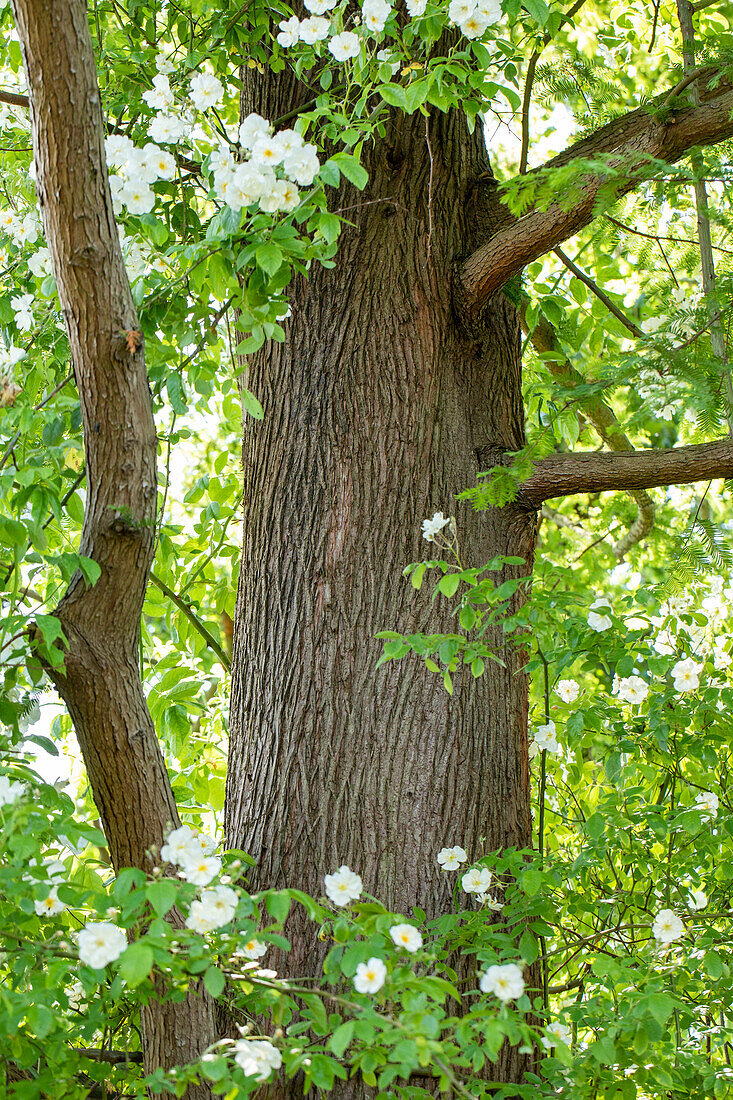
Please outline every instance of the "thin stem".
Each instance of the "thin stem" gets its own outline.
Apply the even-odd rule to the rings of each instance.
[[[183,600],[156,575],[151,571],[149,581],[162,592],[189,620],[193,626],[211,649],[215,652],[226,671],[231,671],[231,662],[219,643],[204,624],[193,611],[189,603]]]
[[[631,321],[598,284],[580,268],[570,258],[560,247],[555,247],[554,252],[572,274],[588,287],[591,291],[622,324],[633,335],[637,338],[643,338],[644,333],[635,323]]]

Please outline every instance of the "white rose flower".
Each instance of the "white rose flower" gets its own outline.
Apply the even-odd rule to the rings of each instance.
[[[419,930],[413,926],[406,923],[393,926],[390,930],[390,935],[393,941],[398,948],[403,948],[410,953],[414,953],[423,946],[423,938]]]
[[[427,4],[427,0],[406,0],[406,5],[408,13],[412,18],[420,18],[425,12]]]
[[[57,887],[53,887],[43,899],[33,901],[37,915],[42,916],[51,916],[56,915],[62,912],[67,908],[65,904],[58,899],[57,892]]]
[[[187,881],[195,885],[204,886],[208,885],[216,875],[220,873],[222,865],[221,860],[217,857],[208,857],[203,855],[195,860],[183,864],[183,873]]]
[[[196,834],[188,825],[184,825],[170,832],[161,848],[160,856],[163,861],[178,865],[193,861],[203,854],[203,850]]]
[[[253,1076],[257,1080],[263,1082],[268,1079],[272,1071],[280,1068],[282,1064],[282,1057],[280,1051],[271,1043],[267,1040],[261,1040],[241,1039],[235,1043],[233,1048],[235,1061],[247,1076]]]
[[[103,969],[109,963],[120,957],[126,949],[127,943],[125,932],[115,925],[109,922],[99,922],[86,925],[77,935],[80,962],[95,969]]]
[[[635,674],[625,678],[619,678],[614,686],[614,694],[617,694],[620,700],[633,705],[641,703],[647,698],[649,690],[647,683],[640,677]]]
[[[34,276],[41,279],[51,273],[51,258],[49,249],[45,247],[40,247],[28,260],[28,267]]]
[[[723,643],[717,643],[713,646],[714,662],[714,668],[718,671],[723,671],[730,667],[733,660],[733,656],[724,647]]]
[[[216,104],[222,97],[224,89],[222,84],[216,76],[206,73],[198,73],[191,80],[189,96],[194,106],[201,111]]]
[[[469,39],[475,39],[480,37],[486,31],[490,21],[476,10],[469,16],[458,24],[459,29],[464,36]]]
[[[699,686],[699,675],[702,669],[703,665],[696,662],[691,658],[678,661],[674,666],[671,671],[674,689],[681,692],[690,692],[696,690]]]
[[[696,797],[696,804],[695,808],[710,816],[711,818],[716,816],[719,808],[719,801],[718,796],[711,792],[700,792]]]
[[[560,753],[561,749],[556,737],[556,729],[554,721],[550,720],[547,724],[538,726],[535,736],[535,743],[540,750],[545,750],[554,753]]]
[[[323,41],[328,35],[330,28],[330,23],[328,19],[320,16],[311,16],[301,21],[299,29],[300,40],[307,44],[312,45],[319,41]]]
[[[684,935],[684,925],[681,919],[670,909],[663,909],[656,916],[652,928],[652,932],[655,939],[661,943],[668,944],[680,938]]]
[[[364,0],[362,11],[362,21],[364,26],[373,33],[378,34],[383,30],[387,20],[392,12],[390,5],[384,0]]]
[[[445,847],[440,850],[437,856],[437,861],[444,871],[457,870],[461,865],[467,861],[467,854],[463,848],[459,846],[454,846],[450,848]]]
[[[304,7],[310,12],[315,15],[323,15],[333,9],[338,1],[339,0],[304,0]]]
[[[130,213],[138,215],[148,213],[152,210],[155,202],[155,194],[147,183],[135,183],[130,181],[119,191],[119,197]]]
[[[258,114],[253,112],[249,114],[241,124],[239,128],[239,141],[242,147],[246,150],[251,150],[258,137],[265,135],[269,135],[272,131],[272,126],[268,121]]]
[[[212,928],[219,928],[227,924],[233,919],[239,900],[238,893],[229,886],[219,885],[202,891],[200,900],[201,914],[210,924]]]
[[[474,893],[479,894],[484,893],[489,889],[492,879],[492,872],[488,869],[483,867],[481,868],[473,868],[463,875],[461,881],[463,890],[468,893]]]
[[[11,299],[10,303],[15,315],[15,325],[22,331],[27,331],[31,329],[33,325],[33,315],[32,308],[34,300],[34,295],[30,294],[23,294]]]
[[[10,780],[6,775],[0,775],[0,807],[12,804],[24,795],[24,787],[22,783]]]
[[[486,19],[488,24],[491,25],[501,20],[503,14],[500,3],[496,0],[479,0],[476,8],[476,12]]]
[[[381,989],[385,982],[387,971],[385,964],[382,960],[376,957],[372,957],[365,963],[359,963],[353,981],[355,990],[360,993],[374,993]]]
[[[541,1043],[544,1048],[548,1050],[559,1042],[569,1047],[572,1041],[572,1031],[570,1027],[558,1021],[554,1021],[545,1028],[545,1037],[541,1038]]]
[[[300,39],[300,21],[297,16],[292,16],[290,19],[282,21],[278,24],[280,29],[276,39],[279,45],[284,48],[292,47],[298,43]]]
[[[304,187],[310,186],[320,170],[320,164],[315,146],[306,142],[300,149],[295,149],[284,157],[283,166],[285,173],[290,179]]]
[[[151,120],[149,131],[150,136],[153,141],[174,144],[184,136],[189,128],[185,118],[175,115],[161,114]]]
[[[708,897],[702,889],[691,891],[689,896],[688,903],[691,909],[696,910],[701,910],[707,907],[708,903]]]
[[[330,900],[339,906],[347,905],[358,898],[363,890],[362,879],[346,865],[342,865],[337,871],[324,877],[326,893]]]
[[[473,15],[476,9],[476,0],[452,0],[449,6],[448,13],[449,21],[453,24],[459,24]]]
[[[153,88],[143,93],[142,97],[148,105],[150,107],[155,110],[169,110],[173,108],[175,100],[173,95],[167,75],[163,73],[159,73],[153,79]]]
[[[355,57],[360,53],[360,41],[357,35],[352,32],[345,31],[332,37],[328,45],[328,49],[337,61],[342,62]]]
[[[204,934],[216,929],[218,925],[210,907],[206,906],[201,900],[196,899],[192,902],[187,916],[185,922],[187,928],[200,934]]]
[[[248,941],[241,949],[241,953],[246,959],[255,960],[260,958],[267,952],[267,945],[254,938]]]
[[[611,605],[605,598],[599,598],[590,606],[588,617],[588,625],[594,630],[598,632],[602,632],[608,629],[612,626],[612,620],[610,616],[598,613],[599,609],[606,609],[611,610]]]
[[[422,521],[422,534],[424,539],[430,542],[434,541],[436,535],[446,526],[451,523],[451,517],[445,517],[441,511],[433,515],[432,519],[426,519]]]
[[[479,985],[482,992],[495,994],[499,1000],[506,1003],[523,995],[525,985],[521,969],[517,964],[491,965],[482,976]]]
[[[580,691],[579,685],[573,680],[561,680],[556,684],[555,691],[564,703],[572,703],[578,698]]]

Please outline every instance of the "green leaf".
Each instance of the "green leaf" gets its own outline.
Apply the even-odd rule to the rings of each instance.
[[[330,1049],[337,1057],[341,1057],[349,1045],[353,1037],[354,1033],[355,1024],[353,1020],[349,1020],[338,1027],[331,1036],[328,1044]]]
[[[11,547],[22,546],[26,544],[28,540],[28,532],[25,526],[21,523],[5,516],[0,516],[0,545]]]
[[[443,576],[438,583],[438,590],[447,597],[452,597],[458,589],[460,582],[460,578],[458,574],[454,573],[450,573]]]
[[[283,254],[281,248],[272,241],[259,247],[255,254],[257,266],[263,270],[267,275],[272,276],[278,271],[283,262]]]
[[[379,91],[382,98],[389,105],[401,108],[402,110],[407,111],[408,107],[405,91],[403,87],[394,83],[384,84],[379,86]]]
[[[137,941],[127,947],[120,959],[118,970],[119,975],[124,979],[130,988],[134,988],[140,985],[149,975],[153,967],[154,961],[153,950],[149,945],[141,941]]]
[[[419,590],[421,586],[427,566],[427,563],[424,562],[417,565],[410,578],[412,587]]]
[[[262,420],[264,416],[263,408],[257,398],[246,388],[242,388],[240,394],[243,407],[248,414],[257,420]]]
[[[268,892],[265,897],[265,903],[267,910],[277,922],[282,924],[287,918],[291,905],[291,897],[287,890]]]
[[[163,916],[174,906],[179,890],[178,885],[171,878],[164,878],[150,883],[146,889],[146,896],[158,916]]]
[[[344,176],[360,190],[362,191],[368,181],[368,172],[353,155],[343,152],[338,152],[331,158],[331,162],[336,164]]]
[[[225,976],[221,970],[214,966],[211,966],[205,971],[203,979],[205,987],[212,997],[216,998],[220,997],[224,990],[226,985],[226,981]]]

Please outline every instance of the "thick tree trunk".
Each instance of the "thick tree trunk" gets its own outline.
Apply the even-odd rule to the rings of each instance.
[[[489,165],[480,131],[471,137],[457,115],[392,117],[386,138],[367,154],[371,181],[363,195],[345,187],[335,203],[355,225],[342,233],[336,267],[296,281],[285,343],[266,348],[250,366],[249,383],[265,405],[264,422],[245,421],[243,565],[236,613],[227,809],[228,841],[248,850],[259,862],[254,876],[257,886],[294,886],[322,894],[323,876],[345,862],[362,875],[366,891],[407,915],[416,904],[433,916],[450,907],[454,876],[440,872],[435,858],[440,847],[460,842],[472,856],[509,846],[532,846],[527,743],[527,682],[520,648],[505,651],[506,669],[491,663],[481,680],[457,673],[453,698],[417,659],[374,668],[382,646],[373,637],[380,628],[430,632],[456,629],[443,598],[415,592],[400,574],[405,564],[431,554],[420,534],[421,520],[435,511],[455,512],[454,495],[507,451],[520,448],[524,440],[518,313],[500,293],[468,330],[453,312],[452,283],[455,263],[490,232],[495,189],[485,178]],[[535,513],[512,506],[497,512],[458,511],[458,528],[465,563],[482,564],[496,554],[520,555],[527,564],[504,575],[526,576],[531,570],[536,530]],[[286,967],[291,974],[314,972],[319,952],[314,929],[300,925]],[[521,1073],[520,1057],[507,1049],[498,1071],[510,1082]],[[287,108],[286,102],[255,102],[250,106],[273,118]]]
[[[179,823],[173,794],[142,687],[138,666],[139,624],[149,569],[153,557],[157,498],[155,429],[139,325],[120,249],[106,170],[102,111],[85,0],[14,0],[14,13],[23,50],[30,98],[39,201],[68,334],[83,416],[87,477],[87,501],[80,551],[101,566],[100,579],[90,589],[77,572],[57,610],[66,641],[64,672],[48,670],[72,717],[115,869],[130,866],[152,868],[151,848],[160,846],[168,827]],[[146,1071],[191,1061],[216,1037],[213,1003],[205,991],[192,989],[184,1003],[150,1004],[142,1012],[143,1051]],[[209,1086],[190,1088],[186,1100],[210,1100]]]

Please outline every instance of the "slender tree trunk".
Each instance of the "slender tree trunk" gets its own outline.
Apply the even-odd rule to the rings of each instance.
[[[106,170],[102,111],[85,0],[14,0],[13,9],[23,52],[29,90],[39,202],[66,325],[83,418],[87,476],[87,501],[80,551],[101,566],[101,577],[91,589],[77,572],[57,610],[66,641],[64,670],[48,670],[72,717],[115,870],[128,866],[152,868],[151,848],[160,846],[168,828],[179,823],[174,797],[145,698],[138,667],[140,617],[154,546],[156,506],[156,438],[140,328],[121,254]],[[145,1071],[191,1061],[216,1037],[213,1000],[202,989],[192,989],[184,1002],[148,1005],[141,1012]],[[187,1100],[209,1100],[212,1091],[207,1085],[188,1089]]]
[[[402,568],[432,551],[420,536],[420,520],[436,511],[455,512],[454,495],[524,440],[518,313],[500,293],[467,329],[453,311],[452,288],[455,263],[490,231],[496,199],[480,129],[470,137],[459,115],[391,117],[386,138],[367,154],[371,181],[363,195],[346,186],[335,203],[355,225],[342,233],[336,267],[296,281],[285,343],[266,348],[250,365],[249,384],[265,404],[264,422],[244,425],[244,527],[243,564],[236,612],[227,808],[228,840],[255,856],[257,886],[294,886],[322,894],[323,876],[345,862],[362,875],[366,891],[406,915],[417,905],[433,916],[451,907],[454,876],[440,872],[435,857],[442,845],[462,844],[472,856],[509,846],[532,846],[527,742],[527,682],[520,648],[506,649],[506,669],[492,663],[477,682],[466,672],[457,674],[452,698],[416,658],[374,669],[382,646],[373,637],[380,628],[429,632],[456,629],[443,596],[435,603],[402,579]],[[504,574],[524,577],[531,571],[536,531],[536,513],[511,506],[499,511],[457,513],[464,562],[481,565],[497,554],[520,555],[527,563]],[[291,974],[312,973],[319,960],[314,928],[300,925],[286,966]],[[510,1082],[522,1074],[518,1054],[505,1050],[499,1072]],[[287,107],[284,102],[254,102],[250,108],[274,118]]]

